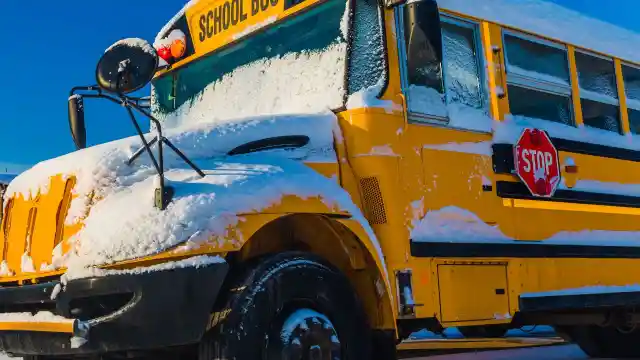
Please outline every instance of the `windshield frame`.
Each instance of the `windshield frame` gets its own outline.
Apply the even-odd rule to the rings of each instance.
[[[330,109],[334,112],[346,111],[346,101],[353,92],[349,85],[352,68],[352,61],[354,53],[354,25],[359,3],[367,1],[375,2],[376,15],[378,22],[378,26],[380,41],[379,45],[382,50],[380,61],[382,62],[381,75],[383,82],[377,97],[381,96],[386,91],[389,81],[389,67],[385,21],[384,22],[385,8],[378,0],[347,0],[348,12],[346,50],[344,63],[345,67],[343,83],[344,94],[340,106]],[[172,76],[172,85],[174,89],[179,83],[176,78],[182,70],[223,52],[239,44],[250,40],[261,34],[284,24],[293,17],[303,16],[308,12],[314,10],[330,1],[341,1],[339,0],[321,0],[298,11],[286,15],[271,24],[262,27],[248,34],[230,42],[214,50],[204,54],[190,57],[187,61],[179,62],[156,73],[151,83],[152,103],[152,109],[154,113],[160,111],[164,114],[170,114],[176,111],[179,106],[167,111],[159,110],[161,106],[155,98],[156,92],[156,83]]]

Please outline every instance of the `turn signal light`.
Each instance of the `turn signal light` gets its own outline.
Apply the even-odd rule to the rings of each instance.
[[[164,59],[168,64],[173,60],[177,60],[183,57],[186,52],[186,36],[182,31],[178,29],[173,29],[167,36],[156,43],[154,45],[160,58]]]

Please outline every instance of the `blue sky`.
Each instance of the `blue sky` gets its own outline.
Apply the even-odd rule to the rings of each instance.
[[[94,82],[95,64],[105,49],[112,43],[124,37],[141,37],[152,41],[158,30],[185,4],[185,0],[133,0],[88,1],[84,0],[42,1],[33,2],[10,0],[1,0],[0,29],[3,34],[1,48],[0,67],[3,71],[0,95],[4,100],[0,107],[0,172],[5,171],[1,163],[33,164],[74,150],[67,123],[67,99],[70,88],[77,85],[87,85]],[[103,101],[86,100],[86,115],[89,144],[96,144],[134,134],[132,126],[122,108]],[[640,4],[637,0],[553,0],[561,5],[628,28],[640,33],[640,24],[637,20]],[[627,10],[616,13],[620,9]]]

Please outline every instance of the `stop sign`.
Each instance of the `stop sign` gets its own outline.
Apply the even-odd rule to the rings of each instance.
[[[559,164],[558,153],[547,133],[537,129],[525,128],[514,147],[515,170],[518,176],[526,185],[532,195],[543,197],[551,197],[554,193],[560,181],[560,168]]]

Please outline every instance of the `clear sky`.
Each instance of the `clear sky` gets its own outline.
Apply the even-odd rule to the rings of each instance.
[[[42,160],[60,155],[74,150],[67,121],[67,99],[70,88],[77,85],[88,85],[94,83],[95,66],[102,53],[112,43],[124,37],[141,37],[152,41],[158,31],[184,4],[186,0],[111,0],[107,1],[91,0],[37,1],[0,0],[2,4],[0,15],[1,50],[0,55],[1,82],[0,95],[2,102],[0,114],[0,172],[4,171],[3,163],[11,163],[32,165]],[[123,109],[106,101],[87,100],[85,104],[89,144],[96,144],[134,134],[132,126]],[[640,23],[636,20],[640,9],[640,0],[552,0],[557,3],[601,19],[640,32]]]

